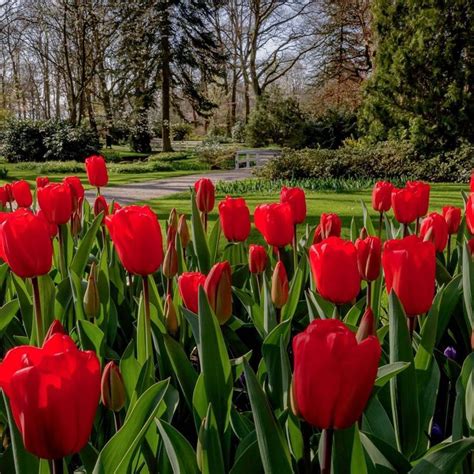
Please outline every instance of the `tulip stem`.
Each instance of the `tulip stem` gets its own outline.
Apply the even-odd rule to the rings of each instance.
[[[122,425],[120,416],[119,412],[114,411],[113,413],[114,417],[115,429],[117,433],[120,429]]]
[[[333,429],[324,429],[322,432],[322,444],[323,450],[321,462],[321,474],[330,474],[331,472],[332,449],[333,439]]]
[[[378,235],[378,236],[381,240],[382,231],[383,219],[383,212],[384,211],[380,212],[379,217]]]
[[[416,234],[418,237],[420,225],[420,219],[421,218],[417,217],[416,222]]]
[[[36,324],[38,346],[42,346],[44,336],[43,329],[42,313],[41,306],[39,286],[37,277],[33,277],[32,279],[33,293],[34,309]]]
[[[296,271],[298,264],[297,243],[297,226],[295,223],[294,227],[293,242],[293,258],[294,270],[292,271],[296,272]]]
[[[407,237],[408,235],[408,225],[409,224],[405,223],[403,225],[403,237]]]
[[[168,294],[171,298],[172,296],[172,278],[167,278],[167,296]]]
[[[150,319],[151,321],[150,312],[150,302],[149,293],[148,276],[142,276],[143,286],[143,292],[144,306],[145,314],[146,336],[146,358],[148,359],[151,354],[151,348],[147,346],[151,340],[150,327]]]
[[[447,250],[447,266],[449,270],[450,259],[451,253],[451,234],[448,235]]]
[[[410,338],[410,340],[412,340],[414,331],[416,326],[416,317],[408,317],[408,326]]]
[[[304,421],[301,421],[301,429],[303,440],[303,451],[304,471],[306,474],[310,474],[312,472],[311,465],[311,447],[310,440],[312,432],[310,425]]]
[[[59,227],[58,237],[59,239],[59,262],[61,275],[64,280],[67,276],[66,254],[64,234],[67,230],[64,224],[60,224]]]
[[[367,285],[366,302],[366,308],[370,308],[371,307],[372,293],[372,283],[371,281],[367,281]]]
[[[52,474],[63,474],[63,460],[61,457],[60,459],[56,459],[52,460]]]

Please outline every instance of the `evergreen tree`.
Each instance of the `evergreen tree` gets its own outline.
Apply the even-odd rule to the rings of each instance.
[[[372,139],[379,140],[390,138],[407,138],[420,147],[453,147],[463,140],[474,141],[474,128],[472,124],[474,117],[474,3],[470,0],[374,0],[373,6],[374,26],[376,38],[375,70],[366,87],[364,104],[360,117],[361,125]]]

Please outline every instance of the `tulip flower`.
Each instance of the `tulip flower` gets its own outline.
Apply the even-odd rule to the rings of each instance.
[[[474,257],[474,238],[470,238],[467,243],[468,249],[471,255],[471,257]]]
[[[442,214],[446,222],[448,227],[448,231],[449,235],[456,234],[458,232],[462,218],[462,211],[460,208],[452,206],[444,206],[442,209]]]
[[[465,213],[466,223],[468,229],[471,235],[474,235],[474,193],[471,193],[466,203]]]
[[[0,211],[4,209],[6,206],[8,202],[8,197],[6,189],[4,186],[1,186],[0,189]]]
[[[79,178],[75,176],[70,176],[65,178],[64,178],[63,182],[69,185],[71,189],[71,193],[73,200],[73,211],[76,211],[81,205],[84,198],[85,192],[84,188]]]
[[[268,258],[266,250],[262,245],[251,244],[249,248],[249,269],[251,273],[255,274],[259,274],[265,271],[266,266]]]
[[[356,338],[359,343],[365,339],[370,336],[376,336],[376,324],[374,315],[372,310],[370,306],[365,309],[366,310],[363,315],[359,326],[356,334]]]
[[[162,267],[162,271],[163,275],[167,280],[167,294],[171,296],[172,288],[172,280],[178,272],[178,257],[175,245],[174,240],[168,243],[167,250],[165,254]]]
[[[291,206],[292,212],[293,221],[295,225],[303,222],[306,218],[306,203],[305,194],[303,189],[297,187],[293,188],[282,187],[280,194],[280,203],[287,203]]]
[[[63,184],[52,183],[37,189],[37,195],[38,203],[40,208],[49,222],[59,225],[66,224],[71,217],[73,209],[73,200],[71,188],[68,184]]]
[[[436,266],[435,247],[431,241],[422,241],[418,236],[409,236],[398,240],[390,240],[385,243],[382,256],[382,263],[385,275],[387,292],[394,291],[400,300],[408,317],[413,317],[427,312],[431,307],[434,295]]]
[[[265,204],[257,206],[254,213],[254,220],[257,228],[263,236],[268,245],[275,246],[279,248],[284,247],[292,243],[294,232],[293,219],[291,207],[288,203],[275,203],[271,204]]]
[[[410,181],[406,183],[406,187],[414,192],[417,210],[417,218],[423,217],[427,214],[429,206],[430,190],[430,185],[426,183],[419,181]]]
[[[42,348],[23,345],[9,350],[0,365],[0,387],[9,399],[14,421],[20,433],[26,450],[43,459],[56,460],[79,452],[88,442],[100,396],[100,363],[94,352],[78,350],[74,342],[68,335],[56,333],[46,340]]]
[[[230,318],[232,314],[232,297],[231,274],[231,268],[228,260],[214,265],[207,276],[204,285],[204,289],[208,298],[209,303],[221,325],[225,324]]]
[[[101,380],[101,402],[105,407],[114,412],[119,412],[124,407],[126,400],[126,393],[123,378],[119,368],[115,362],[111,361],[105,366]],[[116,423],[116,428],[119,428]]]
[[[471,193],[474,192],[474,170],[471,174],[470,183],[470,191]]]
[[[50,223],[47,219],[43,211],[41,209],[37,211],[36,215],[41,218],[47,223],[49,230],[51,239],[55,238],[58,234],[58,228],[57,224],[53,223]]]
[[[95,217],[102,213],[106,216],[109,214],[109,210],[108,205],[104,196],[100,195],[95,198],[93,209]]]
[[[108,174],[105,160],[101,155],[89,156],[91,157],[86,158],[85,163],[88,180],[91,186],[96,187],[98,191],[98,194],[100,194],[100,188],[106,186],[108,183]]]
[[[418,205],[414,193],[411,189],[405,188],[398,189],[394,188],[392,192],[391,201],[392,199],[392,206],[395,217],[398,222],[404,225],[404,234],[406,234],[408,230],[408,225],[416,220],[418,215]]]
[[[184,272],[179,276],[178,281],[178,287],[180,295],[183,301],[184,306],[191,311],[197,314],[199,310],[198,302],[199,288],[201,285],[203,288],[206,281],[206,276],[199,272]]]
[[[277,311],[277,317],[282,307],[288,302],[289,291],[289,284],[286,270],[284,265],[282,261],[278,261],[275,267],[272,277],[272,281],[271,294],[272,302],[275,307]]]
[[[361,280],[359,274],[356,248],[352,242],[344,240],[338,237],[330,237],[317,244],[313,245],[310,249],[310,263],[317,290],[324,298],[336,304],[341,304],[348,303],[355,299],[359,293]]]
[[[201,213],[202,222],[205,230],[207,230],[208,214],[213,210],[215,201],[215,189],[214,185],[210,179],[206,178],[201,178],[195,182],[196,204],[198,208]]]
[[[331,460],[331,441],[333,429],[344,429],[353,425],[361,416],[371,394],[377,373],[381,350],[377,337],[370,335],[362,341],[358,343],[354,334],[343,322],[332,319],[314,319],[305,330],[293,338],[294,368],[292,388],[293,401],[299,415],[313,426],[323,430],[323,454],[321,472],[330,472]]]
[[[174,243],[178,227],[178,221],[177,212],[175,208],[173,208],[170,212],[169,219],[168,217],[167,235],[167,239],[168,245],[171,241]]]
[[[364,239],[360,238],[356,240],[355,245],[357,252],[357,260],[359,272],[361,279],[367,281],[367,306],[370,307],[371,301],[371,282],[377,279],[380,273],[381,265],[381,259],[382,247],[380,238],[369,236]]]
[[[38,176],[37,178],[36,176],[36,185],[37,189],[45,186],[50,183],[50,181],[48,177],[42,177]]]
[[[314,235],[313,244],[316,244],[329,237],[340,237],[342,229],[342,222],[340,218],[337,214],[333,213],[322,213],[320,217],[320,222],[317,227]]]
[[[7,201],[11,204],[14,200],[13,193],[11,184],[8,183],[4,185],[5,193],[6,191]]]
[[[437,252],[443,252],[446,247],[448,240],[448,227],[445,218],[440,214],[435,212],[428,215],[423,221],[421,225],[420,231],[420,235],[421,239],[431,241],[435,246]]]
[[[231,242],[243,242],[249,237],[251,225],[250,220],[250,213],[244,198],[234,198],[227,196],[224,200],[219,203],[218,207],[219,211],[220,223],[224,234],[227,240]]]
[[[20,180],[12,183],[11,187],[13,196],[18,206],[24,208],[30,208],[32,204],[33,200],[32,195],[29,184],[24,180]]]
[[[186,217],[184,214],[179,217],[177,232],[181,240],[181,244],[184,252],[185,252],[186,248],[190,241],[190,235],[189,230],[186,219]]]
[[[394,186],[389,182],[383,181],[379,181],[374,185],[372,193],[372,206],[374,210],[380,213],[387,212],[391,209],[391,197]]]
[[[64,335],[67,334],[63,326],[59,320],[55,319],[51,324],[45,336],[43,344],[48,340],[55,334],[60,334]]]

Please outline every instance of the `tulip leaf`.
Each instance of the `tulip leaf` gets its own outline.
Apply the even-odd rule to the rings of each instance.
[[[44,333],[48,330],[50,326],[54,319],[54,308],[56,292],[56,288],[52,279],[49,274],[38,277],[38,282],[42,312]]]
[[[31,340],[33,333],[34,328],[33,321],[33,305],[32,298],[26,286],[26,281],[12,273],[14,286],[17,294],[21,313],[26,332]]]
[[[4,304],[0,309],[0,334],[6,329],[15,316],[18,311],[20,307],[18,299],[14,299]]]
[[[334,312],[335,308],[334,304],[326,300],[321,296],[317,293],[307,289],[306,294],[306,299],[308,306],[308,310],[310,314],[310,319],[311,321],[317,318],[324,319],[330,318]]]
[[[407,362],[411,365],[390,380],[393,422],[397,438],[397,446],[408,459],[417,447],[419,428],[420,425],[416,374],[414,365],[412,345],[408,331],[406,317],[402,306],[394,291],[389,294],[389,321],[390,327],[389,334],[390,356],[390,363]]]
[[[333,460],[334,474],[344,474],[348,473],[367,474],[367,467],[363,450],[361,443],[359,431],[357,423],[352,426],[353,427],[341,430],[335,430],[334,435]]]
[[[136,350],[138,362],[142,365],[152,356],[151,323],[151,321],[147,319],[145,308],[144,296],[142,291],[139,302],[137,327],[136,336]],[[151,302],[150,304],[150,315],[151,313]]]
[[[261,305],[263,310],[263,322],[264,334],[267,335],[275,328],[277,324],[275,312],[271,297],[271,291],[268,284],[267,280],[264,274],[263,279],[263,297]]]
[[[379,400],[378,396],[372,396],[365,409],[363,415],[363,425],[362,425],[364,432],[369,433],[382,440],[390,446],[396,446],[396,438],[393,426],[388,414],[381,402]]]
[[[226,472],[222,453],[222,449],[216,420],[212,409],[212,405],[210,403],[205,417],[203,420],[199,433],[198,450],[197,455],[200,459],[200,469],[202,473],[207,474],[221,473],[223,474]]]
[[[452,280],[442,291],[442,295],[439,307],[436,340],[436,344],[439,343],[447,328],[451,317],[461,297],[463,283],[461,274],[457,274]]]
[[[473,385],[472,373],[474,373],[474,352],[473,352],[467,356],[463,364],[461,372],[456,383],[456,396],[453,416],[452,437],[455,441],[460,439],[466,434],[468,427],[474,432],[474,412],[472,400],[473,394]]]
[[[292,278],[289,290],[289,294],[287,303],[283,306],[281,314],[281,320],[292,319],[296,311],[302,290],[303,285],[304,281],[306,262],[306,258],[304,256],[300,262]]]
[[[368,211],[366,204],[361,199],[361,203],[363,214],[363,220],[364,226],[369,236],[376,236],[377,234],[376,230],[375,229],[371,218]]]
[[[192,447],[184,436],[170,424],[162,420],[155,420],[161,437],[170,463],[174,474],[188,474],[199,473],[199,469],[196,460],[196,455]]]
[[[94,470],[94,474],[119,473],[125,474],[129,471],[131,462],[137,449],[144,438],[154,418],[159,416],[164,413],[165,409],[163,401],[169,385],[169,380],[164,380],[153,385],[139,398],[120,430],[110,439],[99,454]]]
[[[415,466],[410,472],[410,474],[438,474],[453,473],[466,456],[474,447],[474,437],[464,439],[449,443],[443,443],[436,446],[429,451],[422,459],[417,462]]]
[[[471,329],[474,329],[474,263],[472,260],[469,248],[468,247],[467,242],[464,242],[463,249],[462,265],[463,285],[463,292],[465,308],[467,313],[470,324]]]
[[[104,334],[101,329],[94,324],[89,321],[85,320],[79,320],[77,321],[79,337],[81,344],[83,350],[90,350],[94,351],[102,362],[104,354]]]
[[[291,459],[287,443],[281,428],[274,416],[274,415],[254,372],[245,359],[244,364],[245,378],[255,424],[260,455],[265,472],[270,473],[280,473],[278,474],[292,473]]]
[[[377,377],[375,382],[375,386],[382,387],[392,378],[410,366],[410,362],[397,362],[389,364],[379,367],[377,374]]]
[[[192,242],[195,254],[197,258],[198,266],[200,272],[207,274],[211,267],[211,258],[207,240],[201,218],[196,202],[196,197],[194,192],[191,192],[191,198],[192,212],[191,216]]]
[[[235,462],[229,474],[260,474],[263,470],[260,456],[258,443],[254,431],[252,434],[252,441],[245,444],[245,447],[241,448],[244,442],[239,445]]]
[[[219,244],[221,232],[221,226],[220,219],[216,219],[211,231],[209,238],[210,266],[217,262],[218,253],[219,249]]]

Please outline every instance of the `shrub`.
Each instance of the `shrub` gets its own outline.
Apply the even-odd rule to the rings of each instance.
[[[196,151],[199,161],[204,164],[210,169],[231,169],[234,167],[235,159],[236,147],[222,146],[224,145],[213,143],[204,143],[196,148]]]
[[[151,135],[147,125],[143,124],[137,123],[130,130],[129,143],[132,150],[136,152],[143,153],[151,153]]]
[[[66,161],[62,162],[54,161],[39,163],[35,162],[21,162],[15,167],[19,170],[23,170],[32,171],[39,175],[57,174],[72,173],[70,174],[76,173],[85,172],[84,164],[74,161]]]
[[[173,140],[180,141],[188,139],[188,138],[191,133],[193,129],[192,125],[184,122],[182,123],[172,124],[171,131]]]
[[[44,131],[38,122],[27,120],[10,120],[7,124],[3,132],[3,142],[4,140],[3,152],[5,159],[9,162],[36,161],[44,161],[44,156],[46,152],[46,148],[44,142]]]
[[[114,122],[114,123],[108,130],[112,138],[112,144],[121,145],[126,144],[129,138],[130,134],[130,128],[128,124],[124,122]]]
[[[233,127],[232,128],[231,133],[232,139],[234,142],[238,142],[240,143],[244,142],[245,138],[245,122],[241,121],[237,121]]]
[[[431,156],[421,155],[410,142],[383,142],[373,145],[365,145],[358,142],[352,146],[346,146],[337,150],[321,149],[307,149],[298,151],[286,149],[281,156],[270,161],[259,173],[263,177],[271,179],[301,179],[305,178],[322,179],[332,178],[351,179],[388,179],[392,180],[411,179],[418,179],[437,182],[445,181],[458,182],[465,182],[474,166],[474,146],[465,145],[451,152],[446,152]]]

